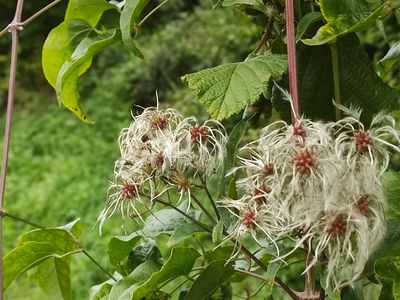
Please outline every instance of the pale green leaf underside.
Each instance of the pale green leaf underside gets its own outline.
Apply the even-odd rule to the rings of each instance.
[[[198,101],[202,103],[211,115],[211,117],[220,120],[227,118],[232,115],[239,112],[247,106],[252,104],[257,101],[261,93],[267,89],[267,84],[272,80],[278,80],[286,70],[287,66],[286,55],[265,54],[248,60],[243,62],[226,64],[218,66],[214,68],[203,70],[196,73],[186,75],[181,79],[188,84],[188,87],[196,91],[198,96]]]
[[[333,40],[342,35],[350,33],[359,30],[368,26],[376,20],[383,12],[385,4],[382,5],[372,12],[370,11],[367,3],[363,0],[337,0],[333,1],[327,0],[321,0],[320,2],[322,14],[327,22],[327,24],[319,28],[319,29],[313,38],[303,40],[304,43],[312,46],[325,44]]]

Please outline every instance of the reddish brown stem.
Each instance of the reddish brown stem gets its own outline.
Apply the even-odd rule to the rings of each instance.
[[[6,121],[4,138],[1,170],[0,179],[0,211],[4,211],[4,197],[5,185],[7,170],[7,166],[9,150],[11,126],[11,120],[14,98],[17,60],[17,54],[19,39],[19,31],[22,29],[20,25],[24,0],[18,0],[15,15],[13,21],[9,26],[9,30],[12,36],[11,57],[7,104]],[[2,213],[0,216],[0,300],[3,300],[4,293],[3,286],[3,219],[4,215]]]
[[[296,56],[295,27],[294,25],[295,21],[293,0],[285,0],[285,4],[286,30],[287,42],[288,64],[289,86],[289,90],[291,95],[293,108],[292,115],[292,123],[294,124],[299,116],[300,112],[299,104],[298,89],[297,71]]]

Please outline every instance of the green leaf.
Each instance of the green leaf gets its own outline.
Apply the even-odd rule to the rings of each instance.
[[[160,269],[160,265],[156,262],[152,260],[148,260],[137,267],[132,273],[125,277],[117,281],[112,288],[109,296],[108,300],[131,300],[133,295],[134,290],[143,282],[150,278],[152,274]]]
[[[20,237],[16,247],[4,257],[4,288],[6,288],[21,274],[39,265],[36,273],[35,279],[43,290],[51,295],[55,294],[55,287],[51,287],[45,281],[49,275],[56,276],[56,281],[53,276],[52,280],[65,300],[71,299],[70,259],[68,255],[81,251],[77,240],[82,230],[82,225],[78,219],[62,227],[46,229],[47,230],[38,229],[25,233]],[[50,258],[55,258],[49,266],[49,261],[43,267],[40,264]]]
[[[81,20],[69,20],[62,23],[50,31],[50,32],[44,44],[42,52],[42,65],[45,77],[50,84],[55,88],[58,74],[63,64],[70,60],[72,54],[75,47],[79,44],[80,40],[87,36],[93,29],[89,24]]]
[[[53,244],[49,242],[42,242],[28,241],[23,244],[15,248],[11,251],[5,256],[3,261],[4,267],[4,289],[7,289],[10,284],[21,274],[26,271],[36,266],[47,259],[56,255],[56,250]]]
[[[194,282],[189,291],[185,299],[190,300],[198,300],[207,299],[211,295],[221,286],[234,274],[234,269],[232,265],[225,260],[216,260],[211,262],[207,267]]]
[[[154,289],[159,285],[166,281],[180,276],[189,274],[192,269],[194,264],[196,260],[199,255],[198,252],[191,248],[183,248],[177,247],[172,249],[171,255],[160,270],[160,271],[153,273],[151,277],[134,291],[132,300],[137,300],[144,299],[147,294]]]
[[[361,280],[356,282],[353,285],[353,287],[348,286],[344,288],[341,290],[340,299],[343,300],[364,300],[363,289],[363,284]]]
[[[309,27],[317,22],[321,21],[323,18],[322,14],[319,12],[309,12],[303,17],[302,17],[297,26],[296,35],[296,42],[298,42],[309,28]]]
[[[144,228],[137,233],[147,237],[155,238],[161,234],[166,234],[171,235],[177,227],[183,224],[189,223],[191,221],[187,219],[181,214],[173,209],[163,209],[158,211],[146,218]],[[199,213],[192,209],[188,209],[188,201],[184,201],[177,207],[181,210],[192,217],[198,219]]]
[[[189,87],[198,93],[198,101],[203,104],[212,117],[216,119],[221,120],[241,111],[247,106],[252,104],[257,101],[259,97],[267,88],[267,84],[273,80],[279,80],[286,70],[287,66],[286,56],[268,53],[247,60],[243,62],[224,64],[210,69],[206,69],[199,72],[186,75],[181,78]]]
[[[400,219],[400,173],[393,171],[388,171],[383,175],[382,180],[386,197],[387,199],[389,209],[388,214],[388,218],[395,218]]]
[[[380,282],[383,286],[379,300],[389,300],[391,299],[396,300],[400,299],[400,257],[396,257],[394,258],[382,258],[376,261],[375,266],[375,270],[376,276]]]
[[[108,299],[108,297],[112,288],[115,283],[114,279],[110,279],[98,285],[96,285],[90,288],[89,295],[89,300],[104,300]],[[113,273],[114,278],[116,278],[121,279],[122,277],[117,273]]]
[[[135,55],[141,58],[145,58],[144,57],[140,50],[136,46],[133,40],[132,32],[135,28],[135,24],[142,11],[149,2],[149,0],[126,0],[124,7],[121,14],[120,21],[120,25],[123,44]]]
[[[219,245],[221,242],[223,238],[224,222],[220,220],[213,228],[212,235],[212,240],[214,244],[215,245]]]
[[[71,60],[64,63],[59,71],[56,84],[56,89],[58,100],[74,113],[82,120],[86,122],[90,122],[90,120],[82,109],[79,100],[79,95],[77,89],[77,78],[81,75],[90,67],[93,56],[105,48],[120,41],[120,33],[118,29],[115,29],[99,34],[93,37],[87,37],[81,41],[71,56]]]
[[[192,223],[188,223],[180,225],[174,230],[167,243],[167,247],[171,247],[175,246],[184,240],[188,238],[192,237],[192,234],[198,232],[205,232],[204,228]]]
[[[400,41],[399,41],[393,45],[382,59],[377,62],[377,68],[379,72],[380,75],[384,74],[391,70],[394,65],[400,60]]]
[[[90,26],[95,27],[99,21],[104,11],[115,8],[115,6],[111,4],[104,0],[69,0],[67,9],[65,17],[65,20],[81,19],[88,23]]]
[[[222,6],[244,6],[242,5],[248,6],[263,13],[267,13],[268,10],[262,0],[225,0],[222,2]]]
[[[116,236],[111,238],[108,244],[107,250],[111,263],[121,271],[121,264],[123,260],[127,257],[133,248],[139,241],[142,238],[135,232],[128,236]]]
[[[135,246],[130,253],[126,261],[124,261],[123,268],[124,273],[127,274],[131,273],[135,268],[144,262],[148,260],[152,260],[156,262],[161,261],[161,254],[159,250],[156,246],[154,240],[148,239],[144,239],[140,244]]]
[[[378,7],[375,11],[371,12],[368,5],[367,1],[363,0],[321,0],[320,3],[321,11],[328,24],[321,27],[313,38],[303,40],[304,43],[314,46],[328,43],[340,36],[346,34],[356,31],[369,26],[374,23],[376,19],[382,15],[385,4]]]
[[[274,286],[276,274],[277,274],[282,264],[281,262],[275,261],[276,262],[271,262],[268,264],[266,276],[267,282],[266,284],[267,294],[264,296],[268,297],[272,292],[272,290]]]

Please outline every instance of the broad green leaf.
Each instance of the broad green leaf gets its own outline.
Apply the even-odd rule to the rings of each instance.
[[[210,296],[221,286],[234,274],[234,269],[232,265],[225,260],[216,260],[211,262],[207,267],[194,282],[191,287],[185,299],[188,300],[199,300],[206,299]]]
[[[347,106],[352,104],[363,110],[363,120],[368,122],[373,115],[383,110],[390,111],[398,110],[399,105],[400,93],[386,84],[382,80],[376,73],[365,50],[364,50],[355,34],[350,34],[346,36],[339,38],[337,42],[339,55],[339,67],[340,87],[342,103]],[[298,72],[300,107],[302,112],[309,118],[314,119],[335,120],[335,111],[332,101],[334,96],[333,89],[331,54],[329,48],[325,46],[309,47],[301,44],[298,48]],[[290,109],[288,101],[282,99],[281,92],[274,90],[273,103],[275,109],[280,112],[285,119],[290,120]]]
[[[145,220],[145,224],[142,230],[138,231],[137,233],[142,235],[148,237],[154,238],[161,234],[172,234],[177,227],[183,224],[189,223],[191,221],[187,219],[181,214],[173,209],[163,209],[158,211],[151,215]],[[188,202],[184,201],[177,207],[181,210],[192,217],[198,219],[199,215],[195,210],[191,209],[188,210]]]
[[[18,246],[11,251],[5,256],[3,260],[4,268],[4,280],[3,284],[5,289],[21,274],[26,271],[36,266],[47,259],[54,256],[57,252],[53,244],[49,242],[44,242],[28,241],[23,244]]]
[[[140,50],[136,46],[133,40],[132,33],[135,34],[135,30],[139,30],[134,26],[136,26],[137,20],[143,10],[149,2],[151,0],[126,0],[124,7],[121,14],[120,21],[120,26],[123,44],[135,55],[141,58],[145,58],[144,57]]]
[[[131,300],[133,295],[134,290],[143,282],[150,278],[152,274],[160,269],[160,265],[156,262],[151,260],[148,260],[137,267],[132,273],[125,277],[117,281],[112,288],[109,296],[108,300]]]
[[[36,273],[35,279],[43,290],[51,295],[56,293],[54,287],[45,282],[48,276],[53,275],[52,280],[65,300],[71,299],[70,255],[81,251],[77,240],[82,230],[82,225],[78,219],[64,226],[56,228],[51,228],[44,230],[38,229],[25,233],[20,237],[16,247],[4,257],[4,286],[6,289],[14,279],[22,273],[38,266]],[[44,266],[39,265],[42,263],[51,258],[51,263],[47,262]]]
[[[214,244],[215,245],[219,245],[221,242],[223,238],[224,224],[221,220],[213,227],[212,236],[212,240]]]
[[[364,270],[364,273],[368,273],[372,271],[375,263],[379,259],[385,257],[394,257],[399,255],[400,251],[400,220],[387,220],[386,223],[387,230],[385,236],[380,245],[374,252],[369,259]]]
[[[139,241],[142,238],[135,232],[128,236],[116,236],[111,238],[108,244],[107,250],[111,263],[116,267],[120,269],[122,261],[127,258],[130,252],[133,248]]]
[[[192,237],[192,234],[198,232],[205,232],[204,228],[192,223],[187,223],[181,225],[176,228],[170,237],[167,243],[167,247],[171,247],[175,246],[184,240],[188,238]]]
[[[262,0],[225,0],[222,2],[222,6],[240,6],[245,5],[250,6],[250,7],[263,13],[266,13],[268,10]]]
[[[185,248],[177,247],[173,248],[171,254],[169,258],[158,272],[153,273],[151,277],[134,291],[132,300],[138,300],[146,298],[147,294],[154,289],[159,285],[166,281],[180,276],[189,274],[192,269],[194,264],[196,260],[199,255],[198,252],[191,248]]]
[[[315,36],[311,39],[307,39],[303,40],[304,43],[315,46],[325,44],[333,40],[342,35],[347,34],[366,27],[374,23],[377,18],[382,15],[385,4],[382,5],[372,12],[369,7],[367,1],[363,0],[321,0],[320,3],[321,11],[327,23],[319,29]]]
[[[380,282],[383,286],[379,300],[389,300],[391,299],[396,300],[400,299],[400,256],[393,258],[382,258],[376,261],[375,266],[375,270],[376,276]]]
[[[68,20],[55,27],[49,34],[44,44],[42,52],[42,65],[45,77],[50,84],[55,88],[59,71],[64,63],[70,60],[72,54],[75,48],[79,43],[81,39],[85,38],[93,29],[89,24],[82,20]]]
[[[310,12],[301,18],[297,26],[296,35],[296,42],[298,42],[303,36],[309,27],[317,22],[321,21],[323,18],[322,14],[319,12]]]
[[[400,41],[399,41],[393,45],[382,59],[377,62],[377,68],[378,70],[380,75],[384,74],[392,69],[392,68],[400,59]]]
[[[115,6],[109,3],[105,0],[69,0],[67,9],[65,17],[65,20],[81,19],[88,23],[90,26],[95,27],[99,21],[104,11],[115,8]]]
[[[183,76],[182,80],[187,83],[188,87],[196,91],[198,96],[198,101],[203,104],[212,117],[216,119],[221,120],[239,112],[247,106],[252,104],[257,101],[260,96],[266,89],[269,82],[280,79],[282,75],[286,70],[287,66],[286,55],[268,54],[257,56],[243,62],[224,64],[210,69],[206,69],[199,72]]]
[[[114,29],[92,37],[87,37],[81,41],[71,56],[71,60],[64,63],[59,71],[56,84],[57,97],[60,103],[64,104],[69,109],[77,115],[82,121],[90,122],[90,120],[82,109],[79,100],[79,95],[77,91],[77,78],[90,67],[93,56],[105,48],[120,41],[120,30]]]
[[[389,208],[388,217],[391,218],[395,218],[400,219],[400,173],[393,171],[387,171],[383,176],[382,181],[384,186],[385,196],[386,196]]]

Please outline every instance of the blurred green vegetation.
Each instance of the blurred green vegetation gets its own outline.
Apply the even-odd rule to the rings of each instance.
[[[92,70],[80,80],[81,97],[86,110],[96,123],[92,125],[83,124],[72,113],[58,107],[54,93],[46,82],[41,70],[41,47],[49,31],[62,21],[67,2],[61,4],[28,26],[21,32],[21,46],[19,61],[16,99],[5,203],[8,211],[45,226],[58,226],[80,217],[85,226],[82,243],[102,265],[109,267],[105,248],[111,235],[123,233],[117,217],[105,225],[103,236],[99,237],[97,229],[91,230],[96,221],[98,212],[102,209],[107,196],[108,180],[112,178],[113,165],[119,154],[116,142],[119,131],[129,124],[134,105],[148,106],[156,103],[155,94],[157,90],[162,105],[174,106],[188,115],[195,114],[201,118],[206,118],[206,112],[194,101],[195,95],[183,87],[179,76],[223,63],[243,60],[255,46],[263,30],[251,23],[245,15],[225,8],[212,9],[211,1],[194,1],[176,0],[165,6],[149,20],[138,38],[138,44],[147,58],[142,62],[117,45],[101,54],[95,59]],[[86,299],[89,287],[106,279],[92,263],[82,256],[74,256],[72,266],[74,299]],[[385,54],[389,46],[400,35],[393,29],[397,24],[390,20],[386,37],[377,29],[369,30],[361,34],[371,58],[378,60]],[[43,294],[23,276],[7,290],[7,299],[45,299]],[[9,37],[2,37],[0,41],[0,96],[3,102],[0,110],[4,114],[8,72]],[[5,223],[5,251],[13,247],[19,234],[32,228],[7,219]],[[4,27],[12,18],[15,2],[4,2],[0,11],[0,27]],[[25,18],[45,5],[45,1],[27,1],[24,12]],[[278,275],[298,286],[300,265],[293,265],[294,271]],[[254,281],[246,280],[241,288],[254,291]],[[386,80],[395,86],[399,85],[397,72]],[[282,299],[282,294],[278,291],[275,299]],[[256,132],[252,129],[249,134],[255,136]],[[4,127],[4,116],[0,124]]]

